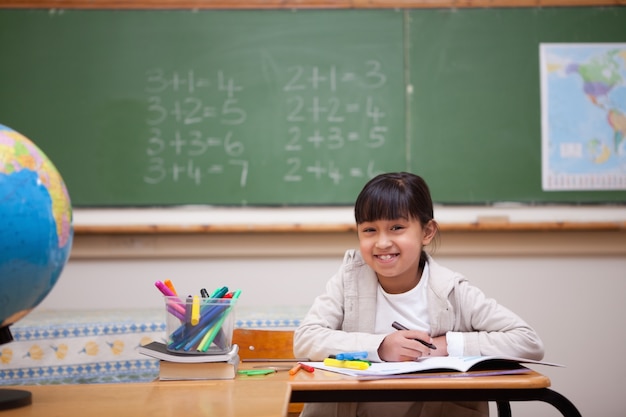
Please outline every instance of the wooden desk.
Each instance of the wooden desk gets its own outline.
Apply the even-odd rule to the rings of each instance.
[[[81,417],[88,415],[92,417],[114,417],[137,416],[163,417],[198,416],[243,417],[284,417],[287,413],[290,389],[288,384],[283,380],[250,380],[208,381],[164,381],[143,383],[56,385],[7,387],[0,388],[23,389],[32,393],[32,404],[10,410],[0,411],[1,417],[35,417],[48,416]]]
[[[153,417],[204,416],[237,417],[271,417],[286,416],[289,402],[431,401],[493,401],[497,403],[500,417],[511,416],[509,401],[541,401],[551,404],[567,417],[581,417],[580,413],[568,399],[549,388],[551,380],[542,374],[532,371],[526,374],[470,377],[458,377],[459,373],[436,377],[431,374],[422,374],[415,378],[360,381],[348,376],[326,371],[316,370],[313,374],[302,371],[291,377],[286,370],[263,376],[238,376],[236,380],[220,381],[158,381],[149,383],[27,386],[14,388],[30,391],[33,396],[32,405],[1,412],[2,417],[20,417],[50,415],[57,415],[65,417],[82,417],[87,412],[92,417],[111,417],[131,415],[144,415]],[[242,369],[276,364],[252,363],[242,363]],[[287,362],[280,366],[290,366]]]

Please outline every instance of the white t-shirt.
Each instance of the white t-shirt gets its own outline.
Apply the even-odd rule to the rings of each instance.
[[[412,289],[404,293],[396,294],[390,294],[384,291],[380,285],[378,286],[377,299],[377,308],[375,329],[375,333],[380,334],[387,334],[396,330],[390,325],[396,321],[413,330],[420,330],[430,334],[430,326],[427,305],[427,295],[429,272],[428,264],[426,263],[419,283]]]
[[[375,333],[380,334],[388,334],[395,330],[391,326],[394,320],[413,330],[420,330],[430,334],[430,325],[427,304],[427,294],[429,274],[429,270],[428,263],[426,263],[420,280],[417,286],[407,292],[399,294],[390,294],[385,292],[380,285],[378,286],[377,299],[377,308],[375,329]],[[463,353],[463,341],[462,334],[457,332],[447,332],[446,337],[448,355],[453,356],[461,356]]]

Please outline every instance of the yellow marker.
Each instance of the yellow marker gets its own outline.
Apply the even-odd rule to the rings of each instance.
[[[323,363],[327,366],[336,367],[346,368],[358,370],[364,370],[369,368],[370,364],[366,361],[352,360],[340,360],[333,358],[326,358]]]
[[[370,364],[367,362],[355,360],[351,361],[346,360],[345,362],[344,360],[344,367],[346,368],[360,370],[365,370],[369,368]]]
[[[190,323],[194,326],[198,324],[199,323],[200,315],[199,296],[195,295],[193,298]]]
[[[333,358],[325,358],[323,362],[325,366],[340,367],[344,367],[343,364],[344,361],[335,359]]]

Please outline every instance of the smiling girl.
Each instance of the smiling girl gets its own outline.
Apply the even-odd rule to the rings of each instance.
[[[432,243],[438,234],[429,188],[422,178],[410,172],[381,174],[369,181],[358,196],[355,205],[355,217],[359,241],[359,250],[348,250],[339,271],[328,281],[324,293],[318,296],[294,335],[294,352],[297,357],[306,357],[318,362],[329,356],[348,351],[367,351],[370,361],[410,361],[429,356],[446,356],[505,355],[540,360],[544,354],[543,345],[536,332],[517,315],[486,296],[463,276],[437,264],[424,248]],[[305,405],[301,417],[320,416],[352,417],[389,416],[435,417],[488,416],[487,403],[416,402],[386,403],[318,403]],[[392,322],[400,322],[411,330],[395,331]],[[437,349],[432,349],[414,339],[430,342]]]

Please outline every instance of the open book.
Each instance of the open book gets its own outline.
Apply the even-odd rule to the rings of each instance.
[[[521,364],[536,364],[552,366],[563,366],[558,364],[513,357],[509,356],[477,356],[459,357],[448,356],[444,357],[432,357],[421,359],[416,361],[400,362],[392,362],[372,363],[370,367],[364,370],[358,370],[346,368],[330,366],[326,366],[323,362],[304,362],[308,365],[321,369],[353,376],[387,376],[405,374],[428,371],[452,371],[465,372],[473,370],[504,369],[512,369],[519,368]]]

